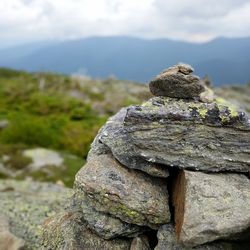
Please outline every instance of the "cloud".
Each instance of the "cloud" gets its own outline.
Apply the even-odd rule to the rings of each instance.
[[[206,41],[215,37],[222,36],[238,37],[243,36],[250,36],[250,4],[248,0],[212,0],[208,1],[202,0],[190,0],[188,1],[176,0],[81,0],[1,0],[0,5],[0,42],[10,43],[54,39],[70,39],[90,36],[121,35],[127,35],[140,37],[155,38],[164,37],[168,38],[199,42]]]

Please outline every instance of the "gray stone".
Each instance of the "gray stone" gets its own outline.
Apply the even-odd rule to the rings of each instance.
[[[8,219],[7,217],[0,214],[0,249],[3,250],[19,250],[24,249],[25,243],[26,242],[22,239],[17,237],[10,232],[10,228]]]
[[[187,246],[194,246],[220,239],[234,239],[233,235],[249,230],[250,226],[250,181],[245,175],[228,173],[224,174],[208,174],[200,172],[194,172],[183,170],[178,174],[174,187],[174,191],[173,198],[175,210],[175,221],[177,237],[180,242]]]
[[[127,108],[123,108],[114,116],[109,119],[105,125],[99,132],[91,146],[91,147],[90,151],[88,155],[88,159],[90,159],[93,155],[94,157],[97,155],[109,153],[111,152],[109,147],[102,142],[103,137],[104,137],[108,136],[111,132],[111,135],[115,130],[115,134],[119,134],[119,131],[123,132],[124,123],[124,119],[127,112]],[[150,168],[147,167],[147,164],[143,164],[144,160],[140,165],[136,160],[132,162],[130,163],[132,164],[125,164],[128,168],[137,169],[147,173],[148,174],[157,177],[165,178],[169,176],[169,174],[168,169],[160,164],[156,164],[152,163],[151,164]],[[130,141],[125,141],[122,143],[130,144]],[[118,143],[116,147],[119,147]],[[129,154],[128,156],[128,161],[129,159]],[[116,149],[119,150],[119,148]]]
[[[94,158],[92,157],[82,169],[77,174],[75,180],[75,189],[87,193],[88,204],[91,204],[96,210],[108,213],[128,223],[156,228],[170,220],[170,214],[168,204],[168,195],[166,182],[162,179],[152,178],[141,172],[133,170],[130,170],[122,166],[110,155],[99,155]]]
[[[151,250],[151,248],[149,242],[148,237],[144,235],[140,235],[140,236],[134,238],[132,241],[131,245],[130,250]]]
[[[7,120],[0,120],[0,130],[3,129],[7,128],[9,125],[9,121]]]
[[[148,228],[142,227],[124,222],[119,219],[112,216],[106,213],[96,211],[96,209],[87,201],[86,196],[83,192],[75,192],[74,197],[74,206],[79,208],[83,215],[83,218],[86,222],[88,227],[98,235],[105,239],[110,239],[118,237],[134,237],[144,231],[148,230]]]
[[[64,160],[62,156],[61,158],[61,155],[55,151],[43,148],[36,148],[34,149],[28,149],[23,151],[23,155],[32,159],[32,163],[29,166],[31,172],[36,171],[42,168],[47,166],[62,167],[63,165]]]
[[[123,239],[105,240],[96,235],[88,229],[82,217],[82,214],[78,212],[70,212],[65,211],[54,216],[46,220],[43,224],[43,245],[44,249],[63,250],[100,250],[98,249],[107,250],[129,250],[130,248],[131,240],[127,239]]]
[[[198,97],[200,93],[204,91],[204,83],[200,80],[198,76],[192,75],[193,69],[190,65],[182,64],[178,64],[165,70],[159,75],[149,83],[149,87],[152,94],[156,96],[164,96],[178,98],[191,98]]]
[[[246,113],[222,99],[218,97],[213,103],[205,103],[183,99],[177,100],[172,98],[162,97],[155,97],[139,106],[130,106],[127,110],[123,123],[117,124],[108,123],[99,136],[99,141],[110,148],[115,158],[122,164],[130,168],[144,169],[143,171],[151,171],[153,166],[157,164],[164,164],[160,167],[174,167],[205,171],[210,172],[229,171],[246,172],[250,171],[250,121]]]
[[[17,237],[25,241],[25,250],[36,249],[41,249],[42,233],[41,225],[44,220],[50,216],[54,215],[64,210],[65,204],[67,204],[67,200],[72,194],[72,190],[64,187],[59,186],[54,184],[34,182],[32,181],[0,180],[0,208],[1,214],[7,217],[9,221],[9,231]]]
[[[231,242],[214,242],[194,247],[190,247],[182,245],[181,243],[177,241],[174,228],[172,224],[167,224],[162,226],[161,226],[157,233],[158,243],[156,247],[155,246],[155,250],[207,250],[230,250],[234,249],[243,250],[248,250],[249,248],[249,243],[239,242],[241,243]]]

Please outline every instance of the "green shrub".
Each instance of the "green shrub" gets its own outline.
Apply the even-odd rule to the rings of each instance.
[[[0,77],[6,78],[10,78],[19,76],[23,75],[27,75],[28,74],[24,71],[20,71],[8,68],[0,68]]]
[[[84,106],[78,107],[73,109],[70,113],[70,118],[73,120],[94,119],[96,119],[96,115],[93,111],[90,105],[86,104]]]
[[[65,124],[63,119],[46,119],[46,117],[38,117],[25,114],[21,113],[11,114],[10,121],[10,126],[3,131],[0,137],[4,143],[14,144],[17,143],[22,143],[31,146],[35,146],[50,147],[57,146],[58,139],[61,127]]]

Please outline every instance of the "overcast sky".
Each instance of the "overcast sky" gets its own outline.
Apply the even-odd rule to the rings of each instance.
[[[44,40],[71,39],[93,36],[120,35],[125,35],[149,38],[167,38],[197,42],[201,42],[208,41],[218,36],[235,37],[241,37],[250,36],[250,0],[0,0],[0,47],[20,43]]]

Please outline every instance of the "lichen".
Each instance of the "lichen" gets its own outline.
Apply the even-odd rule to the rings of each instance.
[[[224,99],[224,98],[219,97],[215,99],[215,101],[217,104],[220,111],[221,111],[226,108],[229,110],[231,118],[232,117],[237,117],[238,115],[237,106],[236,106],[229,102]]]

